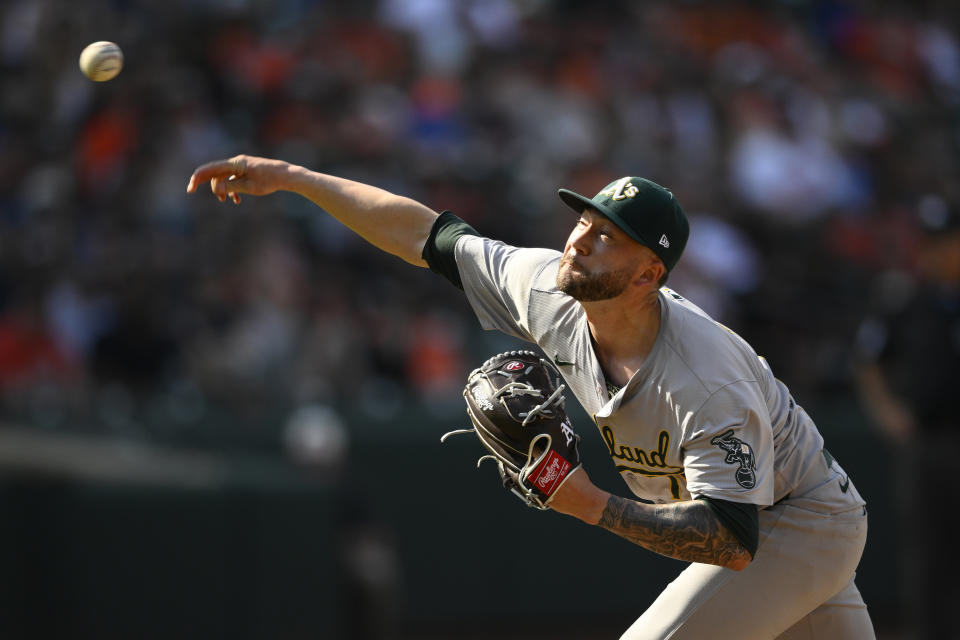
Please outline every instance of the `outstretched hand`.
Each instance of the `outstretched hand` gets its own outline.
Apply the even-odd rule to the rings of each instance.
[[[248,194],[258,196],[268,195],[283,188],[283,181],[290,169],[289,163],[283,161],[244,155],[238,155],[229,159],[216,161],[204,164],[197,168],[191,176],[187,186],[187,193],[193,193],[199,185],[209,181],[212,193],[223,203],[228,197],[236,204],[241,202],[240,194]]]

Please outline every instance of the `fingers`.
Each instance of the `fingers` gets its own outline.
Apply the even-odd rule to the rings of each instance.
[[[218,176],[210,178],[210,188],[212,193],[218,200],[222,202],[225,200],[225,196],[226,190],[222,186],[223,178]]]
[[[195,170],[191,176],[188,183],[187,188],[187,193],[193,193],[200,184],[220,178],[225,178],[233,173],[233,166],[228,159],[223,161],[216,161],[202,165]]]
[[[211,162],[200,166],[192,173],[187,186],[187,193],[194,193],[200,184],[209,181],[212,194],[221,202],[225,202],[228,196],[235,205],[241,202],[239,191],[243,189],[245,181],[244,177],[246,170],[246,159],[242,156],[236,156],[231,159]]]
[[[221,202],[225,202],[228,197],[236,204],[239,204],[241,200],[239,193],[243,191],[245,179],[232,175],[226,177],[216,176],[210,179],[210,189],[214,196]]]
[[[193,193],[200,184],[210,181],[215,195],[223,201],[215,188],[215,182],[218,183],[228,179],[242,177],[246,171],[246,159],[242,156],[236,156],[227,160],[214,161],[200,166],[193,173],[190,178],[186,189],[187,193]]]

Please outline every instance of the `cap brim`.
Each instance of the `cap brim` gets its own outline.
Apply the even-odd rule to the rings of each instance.
[[[648,242],[636,234],[616,213],[604,206],[595,202],[591,199],[567,189],[562,188],[558,190],[558,194],[563,202],[577,213],[581,213],[587,208],[595,209],[605,216],[613,222],[630,237],[636,241],[646,246],[650,246]]]

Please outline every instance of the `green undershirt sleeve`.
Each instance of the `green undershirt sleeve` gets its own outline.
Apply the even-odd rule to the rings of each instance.
[[[456,241],[463,235],[481,235],[461,219],[449,211],[443,211],[435,221],[422,251],[422,257],[427,263],[431,271],[443,276],[455,286],[462,290],[462,282],[456,262],[454,252]]]
[[[720,521],[737,539],[748,551],[753,558],[758,547],[759,532],[758,509],[754,504],[734,502],[701,496],[696,499],[705,501],[710,508]]]

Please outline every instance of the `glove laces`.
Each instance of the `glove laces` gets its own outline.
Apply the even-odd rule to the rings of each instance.
[[[524,426],[541,415],[550,418],[554,416],[553,406],[563,407],[565,399],[562,393],[567,386],[560,384],[554,392],[543,402],[535,406],[528,412],[517,413],[518,417],[523,418],[522,425]],[[537,397],[542,397],[542,392],[531,385],[519,382],[511,382],[496,391],[493,395],[493,399],[499,399],[506,395],[510,397],[516,397],[526,395]]]

